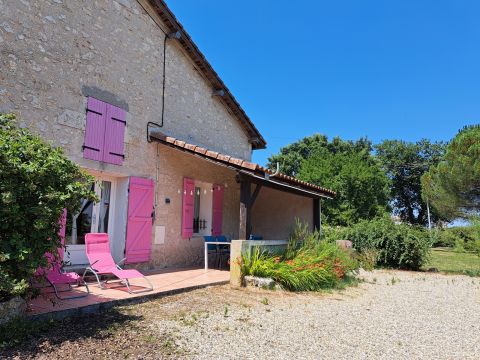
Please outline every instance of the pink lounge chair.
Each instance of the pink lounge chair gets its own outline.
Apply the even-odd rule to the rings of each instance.
[[[118,278],[127,288],[129,293],[139,293],[153,290],[153,287],[149,280],[142,274],[138,271],[134,269],[124,270],[118,265],[127,259],[123,259],[117,263],[114,262],[110,250],[108,233],[89,233],[85,235],[86,254],[90,264],[85,271],[82,278],[84,278],[89,271],[94,274],[101,289],[106,289],[105,285],[108,281],[100,281],[101,275],[108,274],[112,274]],[[144,290],[135,291],[131,290],[129,280],[135,278],[144,278],[149,287]]]
[[[61,300],[66,300],[80,298],[88,296],[90,293],[88,286],[84,280],[77,273],[73,272],[63,272],[61,262],[57,259],[54,258],[52,254],[46,252],[45,256],[47,257],[49,264],[49,268],[45,269],[41,268],[37,271],[36,275],[39,276],[44,275],[49,284],[53,287],[56,297]],[[74,290],[73,289],[72,285],[76,285],[77,287],[84,286],[86,287],[87,293],[80,295],[62,296],[58,293]],[[59,285],[68,285],[68,290],[61,290]]]

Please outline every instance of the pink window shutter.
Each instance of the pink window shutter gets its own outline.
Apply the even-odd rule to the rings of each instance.
[[[222,235],[223,211],[224,186],[216,184],[213,187],[212,215],[212,236],[218,236]]]
[[[135,177],[130,177],[128,204],[127,229],[126,240],[126,264],[145,262],[150,261],[152,238],[152,228],[153,222],[152,218],[154,195],[154,182],[150,179]]]
[[[83,158],[92,160],[103,161],[104,153],[104,138],[105,132],[107,104],[101,101],[91,97],[89,97],[87,103],[87,108],[86,125],[83,149]]]
[[[182,238],[186,239],[192,237],[193,233],[194,204],[194,198],[195,184],[193,179],[188,178],[184,178],[182,209]]]
[[[109,163],[117,165],[122,165],[124,158],[124,139],[126,122],[125,119],[126,112],[122,109],[112,105],[108,104],[107,105],[104,150],[103,161]]]

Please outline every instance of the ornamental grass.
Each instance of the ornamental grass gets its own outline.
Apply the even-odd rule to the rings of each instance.
[[[253,251],[242,258],[242,271],[243,275],[271,278],[285,289],[292,291],[314,291],[342,287],[351,280],[353,274],[358,268],[358,262],[351,257],[349,253],[339,248],[336,244],[320,240],[319,232],[310,232],[305,225],[297,222],[295,229],[290,237],[287,249],[284,253],[274,256],[257,247]]]

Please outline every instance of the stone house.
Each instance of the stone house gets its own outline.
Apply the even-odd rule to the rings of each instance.
[[[334,197],[333,192],[266,169],[251,162],[252,151],[265,148],[266,141],[164,2],[160,0],[63,1],[59,0],[16,1],[0,0],[0,111],[17,113],[21,126],[28,127],[45,139],[64,149],[67,156],[96,178],[93,187],[101,199],[99,203],[84,202],[80,214],[67,214],[66,241],[71,264],[86,264],[84,237],[87,232],[107,232],[110,236],[113,255],[117,261],[125,257],[130,265],[151,268],[202,264],[203,260],[203,236],[223,234],[232,239],[244,239],[253,234],[269,239],[285,239],[295,218],[307,221],[312,228],[319,225],[320,199]]]

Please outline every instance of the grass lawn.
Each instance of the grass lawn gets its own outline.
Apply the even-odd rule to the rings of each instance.
[[[450,248],[433,248],[430,262],[425,265],[425,269],[435,268],[442,272],[459,273],[465,273],[472,275],[480,276],[480,257],[471,253],[459,253],[455,252]]]

